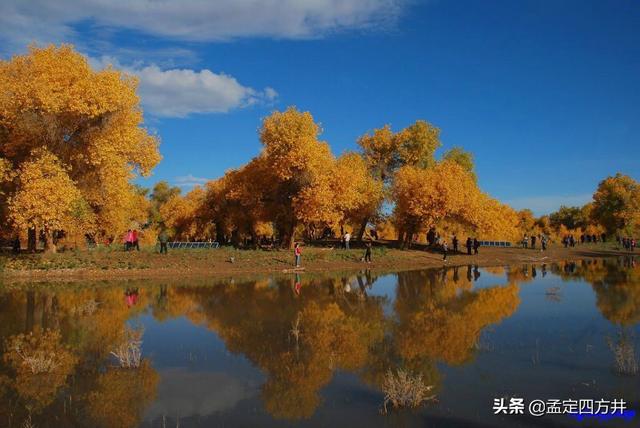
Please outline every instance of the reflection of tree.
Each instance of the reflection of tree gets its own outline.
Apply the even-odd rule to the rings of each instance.
[[[98,375],[95,388],[88,396],[87,405],[87,412],[94,425],[100,427],[120,427],[124,428],[138,426],[142,419],[144,410],[155,398],[155,392],[159,377],[149,362],[145,359],[138,369],[110,368],[105,372]]]
[[[441,299],[436,298],[427,302],[419,310],[406,314],[399,314],[400,323],[396,337],[399,353],[406,361],[425,357],[445,362],[449,364],[461,364],[470,359],[482,329],[491,324],[496,323],[509,316],[515,311],[520,301],[518,295],[519,288],[516,284],[503,287],[496,287],[474,291],[462,291],[458,296]]]
[[[55,399],[57,391],[64,385],[76,362],[76,358],[67,347],[62,344],[60,332],[52,330],[40,330],[34,333],[11,336],[6,342],[5,347],[4,362],[15,371],[15,388],[18,394],[30,408],[39,411],[46,407]]]
[[[159,322],[174,317],[183,316],[216,332],[231,352],[242,354],[265,373],[266,381],[262,388],[262,397],[266,410],[276,418],[297,419],[310,417],[321,401],[320,390],[330,382],[336,370],[352,371],[368,383],[381,389],[386,371],[401,369],[412,375],[421,375],[427,386],[441,383],[436,362],[458,364],[470,359],[481,329],[511,314],[518,304],[517,285],[473,291],[474,275],[472,265],[467,279],[466,268],[399,273],[394,315],[385,318],[383,307],[386,298],[369,295],[375,278],[369,272],[325,278],[301,275],[302,287],[296,292],[293,277],[257,281],[216,283],[205,286],[174,286],[146,287],[134,284],[139,290],[139,298],[134,306],[126,305],[123,287],[83,288],[46,294],[10,292],[0,297],[0,333],[5,337],[22,332],[26,327],[36,330],[45,325],[59,327],[62,343],[69,345],[78,359],[72,383],[58,389],[52,401],[33,417],[35,424],[46,419],[47,412],[59,412],[66,404],[65,397],[73,397],[75,412],[68,413],[68,425],[115,426],[134,426],[139,422],[146,406],[153,399],[158,377],[147,361],[137,371],[110,367],[109,353],[123,338],[127,319],[149,309]],[[16,393],[15,375],[0,366],[0,378],[8,376],[9,383],[0,402]]]
[[[606,319],[614,323],[629,326],[640,322],[640,266],[633,268],[625,268],[613,263],[601,264],[601,269],[589,271],[589,279],[596,294],[596,303],[598,308]]]
[[[327,280],[310,280],[303,286],[299,295],[295,292],[290,279],[276,281],[275,286],[266,288],[260,284],[249,283],[183,290],[199,302],[206,324],[220,335],[229,350],[241,353],[261,368],[268,375],[262,391],[265,407],[274,417],[292,419],[305,418],[311,416],[320,402],[319,390],[329,382],[337,369],[358,370],[368,361],[370,348],[383,337],[383,316],[379,298],[368,298],[360,286],[360,281],[366,291],[367,278],[339,277]]]
[[[630,326],[640,322],[640,277],[640,265],[636,265],[632,259],[624,258],[584,260],[577,262],[565,262],[552,265],[552,271],[566,280],[582,280],[590,283],[596,295],[596,304],[602,315],[612,323],[626,326]]]
[[[56,427],[87,425],[84,409],[88,407],[88,398],[100,394],[106,401],[108,392],[114,393],[118,390],[104,388],[104,378],[112,369],[104,370],[109,364],[109,351],[122,340],[127,319],[144,310],[147,303],[146,293],[142,290],[137,305],[130,308],[126,305],[123,288],[111,286],[90,288],[56,288],[56,291],[23,291],[13,290],[0,294],[0,336],[9,339],[0,370],[0,426],[8,426],[31,418],[35,426],[49,426],[51,414],[56,416]],[[21,355],[49,355],[55,358],[52,363],[44,357],[36,373],[23,363],[24,359]],[[139,399],[122,405],[130,414],[141,414],[149,400]],[[92,421],[90,425],[121,426],[117,420],[114,425],[109,421]],[[19,341],[28,341],[29,345],[20,345],[21,353],[11,352]],[[132,377],[149,377],[150,366]],[[30,361],[35,365],[37,358]],[[52,370],[44,370],[47,366]]]
[[[380,388],[388,370],[401,369],[415,375],[421,375],[426,384],[438,387],[441,380],[435,363],[441,361],[450,364],[460,364],[470,359],[482,329],[490,324],[499,322],[514,312],[519,303],[518,286],[514,285],[471,291],[473,286],[473,265],[468,268],[468,276],[462,275],[455,268],[449,269],[403,272],[398,274],[398,285],[395,304],[395,318],[388,323],[390,329],[383,341],[376,343],[376,348],[370,352],[370,359],[363,375],[365,381]]]

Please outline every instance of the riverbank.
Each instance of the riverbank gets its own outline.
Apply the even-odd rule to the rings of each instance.
[[[198,276],[225,276],[245,274],[279,273],[292,271],[293,252],[285,250],[264,251],[260,250],[238,250],[227,248],[212,250],[173,250],[167,255],[160,255],[151,247],[136,251],[126,252],[119,250],[98,249],[87,251],[52,254],[23,254],[16,256],[4,255],[0,256],[1,279],[5,282],[51,281],[140,279],[149,278],[184,278]],[[443,262],[441,253],[422,250],[403,250],[377,246],[373,251],[373,263],[367,264],[362,261],[364,253],[362,249],[347,250],[315,247],[306,247],[303,252],[303,273],[356,270],[365,268],[378,271],[409,270],[433,267],[476,265],[480,267],[524,263],[548,263],[582,259],[621,256],[634,254],[619,250],[612,245],[584,245],[566,249],[560,246],[552,246],[546,251],[516,248],[480,248],[479,255],[450,254],[447,263]]]

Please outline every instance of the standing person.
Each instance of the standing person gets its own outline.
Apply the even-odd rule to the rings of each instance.
[[[344,237],[345,249],[348,250],[350,249],[350,244],[351,234],[347,231],[344,235]]]
[[[472,255],[472,241],[470,237],[468,237],[466,241],[467,254],[470,255]]]
[[[478,254],[478,250],[480,246],[480,242],[476,239],[478,238],[474,238],[473,241],[474,254],[476,255]]]
[[[371,263],[371,259],[372,245],[370,241],[368,241],[365,245],[365,252],[364,261],[367,263]]]
[[[133,241],[133,234],[131,229],[129,229],[126,234],[125,237],[125,251],[129,251],[131,248]]]
[[[523,248],[527,249],[528,247],[528,236],[525,232],[522,243],[523,247]]]
[[[448,245],[446,241],[447,240],[443,240],[442,245],[443,257],[443,261],[445,262],[447,261],[447,257]]]
[[[547,247],[547,239],[545,235],[542,235],[541,240],[541,251],[545,251]]]
[[[301,248],[299,245],[299,243],[295,243],[294,249],[295,263],[295,267],[297,268],[301,267]]]
[[[165,229],[162,229],[162,230],[158,236],[158,240],[160,244],[160,254],[167,254],[168,252],[167,246],[168,240],[168,235]]]
[[[457,237],[454,233],[452,241],[453,247],[453,252],[456,253],[458,252],[458,244],[459,242]]]
[[[132,232],[132,247],[136,249],[138,251],[140,251],[139,243],[138,232],[135,228]]]
[[[537,236],[533,235],[531,237],[531,248],[535,250],[536,241],[536,237]]]
[[[633,252],[636,246],[636,240],[635,238],[631,238],[630,242],[630,246],[631,252]]]

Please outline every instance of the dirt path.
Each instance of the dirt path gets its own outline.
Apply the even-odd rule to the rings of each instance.
[[[285,273],[292,272],[292,258],[289,251],[242,251],[223,249],[206,252],[185,250],[172,252],[167,257],[151,252],[130,252],[92,253],[22,256],[5,261],[5,269],[1,277],[4,283],[21,282],[104,280],[235,276],[245,274]],[[360,270],[364,268],[376,271],[394,271],[419,269],[432,267],[476,265],[482,267],[515,264],[537,264],[593,258],[628,256],[633,254],[599,246],[583,246],[566,249],[555,245],[546,251],[516,248],[480,248],[479,255],[450,254],[447,262],[443,262],[441,253],[418,250],[403,251],[395,249],[375,249],[371,265],[361,261],[363,250],[357,249],[348,251],[323,248],[306,248],[303,255],[304,270],[298,273],[315,273]]]

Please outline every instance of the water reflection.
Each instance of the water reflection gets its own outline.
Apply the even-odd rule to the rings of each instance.
[[[204,415],[233,408],[243,400],[250,400],[256,390],[262,407],[272,418],[292,421],[308,419],[317,413],[327,395],[323,392],[339,373],[349,373],[382,402],[383,377],[389,369],[418,374],[439,393],[446,383],[441,367],[458,367],[472,363],[483,348],[480,342],[483,331],[513,316],[521,304],[521,288],[550,277],[566,282],[587,281],[592,287],[598,312],[616,327],[616,334],[608,338],[612,365],[623,375],[637,374],[635,327],[640,320],[640,271],[631,258],[485,268],[473,266],[396,273],[392,292],[380,294],[375,291],[383,279],[368,271],[330,276],[295,275],[220,282],[205,281],[184,285],[169,282],[154,284],[137,280],[115,285],[106,283],[66,286],[21,287],[0,293],[0,335],[4,347],[0,371],[0,426],[21,426],[26,420],[38,427],[93,426],[134,427],[146,422],[165,420],[165,415]],[[110,353],[126,340],[128,324],[133,321],[161,326],[172,320],[188,320],[187,329],[202,328],[215,334],[234,358],[244,358],[264,376],[254,387],[219,369],[194,373],[183,367],[158,369],[162,355],[149,352],[137,369],[120,368]],[[171,347],[178,347],[182,335],[166,330],[163,340]],[[368,406],[372,415],[377,414],[377,404]]]

